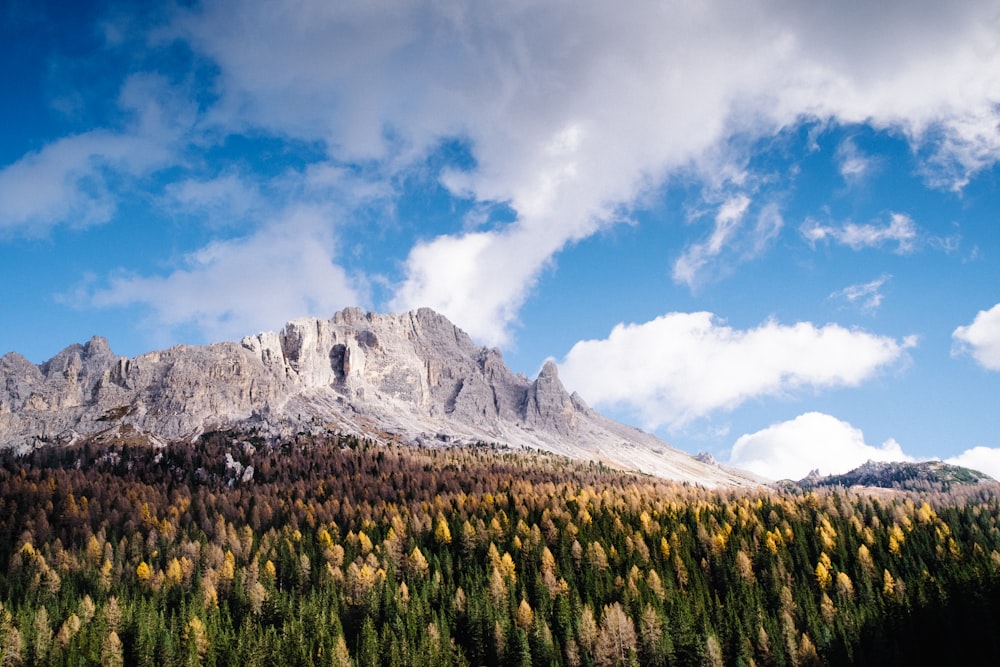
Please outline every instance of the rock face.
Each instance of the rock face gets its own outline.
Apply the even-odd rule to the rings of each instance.
[[[105,339],[96,337],[84,345],[72,345],[38,367],[14,352],[0,358],[0,446],[25,449],[49,443],[66,444],[84,437],[165,440],[191,438],[215,428],[252,428],[269,437],[303,431],[333,431],[418,444],[483,441],[538,449],[710,486],[757,484],[751,476],[699,461],[650,435],[608,419],[591,410],[578,395],[569,395],[559,380],[556,365],[548,361],[534,381],[509,371],[498,350],[480,347],[444,317],[426,308],[400,315],[382,315],[349,308],[329,319],[305,318],[289,322],[280,333],[262,333],[235,343],[176,347],[131,358],[114,356]]]

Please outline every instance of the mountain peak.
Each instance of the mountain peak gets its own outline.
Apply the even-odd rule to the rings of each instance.
[[[548,359],[533,382],[507,368],[499,349],[477,346],[466,333],[435,311],[425,308],[401,314],[380,314],[349,307],[328,318],[302,318],[290,321],[278,332],[262,332],[234,343],[176,347],[128,359],[114,356],[105,338],[95,337],[85,345],[71,345],[38,368],[8,354],[0,367],[0,446],[26,448],[48,443],[65,443],[91,437],[112,437],[123,431],[147,434],[151,440],[187,439],[214,428],[251,428],[269,438],[317,429],[413,443],[490,442],[545,450],[706,485],[756,483],[747,477],[701,463],[652,436],[600,416],[560,383],[557,365]]]
[[[110,347],[108,340],[104,337],[95,335],[83,347],[84,355],[88,357],[99,357],[114,356]]]
[[[552,359],[547,359],[544,363],[539,373],[539,378],[551,378],[558,381],[558,368]]]

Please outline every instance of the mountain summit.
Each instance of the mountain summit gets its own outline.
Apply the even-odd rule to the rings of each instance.
[[[423,445],[482,441],[538,449],[674,479],[713,486],[757,484],[751,476],[698,460],[647,433],[603,417],[562,386],[555,363],[547,362],[533,381],[509,371],[499,350],[477,346],[466,333],[429,308],[398,315],[367,313],[353,307],[337,313],[331,319],[305,318],[289,322],[280,333],[261,333],[241,341],[199,346],[183,345],[130,358],[114,356],[106,340],[97,336],[84,345],[74,344],[38,366],[11,352],[0,360],[0,447],[26,449],[45,444],[68,444],[82,439],[163,441],[191,438],[213,428],[253,429],[268,437],[306,431],[333,431]]]

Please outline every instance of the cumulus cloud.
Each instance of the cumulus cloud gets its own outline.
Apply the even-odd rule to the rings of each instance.
[[[801,228],[802,235],[812,244],[822,241],[833,241],[849,247],[854,250],[860,250],[866,248],[880,247],[888,243],[896,243],[896,253],[904,254],[914,251],[917,237],[917,228],[912,219],[905,214],[893,213],[888,225],[846,223],[840,226],[824,225],[814,221],[807,221]]]
[[[1000,303],[987,310],[979,311],[971,324],[957,327],[952,335],[954,341],[953,354],[969,353],[983,367],[989,370],[1000,370]]]
[[[180,13],[171,31],[219,66],[219,99],[206,120],[227,128],[262,127],[283,134],[320,140],[341,160],[379,160],[391,170],[404,168],[451,136],[468,140],[476,165],[443,178],[454,193],[482,202],[507,204],[518,216],[511,226],[486,235],[458,232],[423,241],[408,256],[393,306],[436,305],[482,340],[504,341],[521,305],[540,274],[567,245],[623,218],[621,210],[676,169],[701,164],[734,134],[760,138],[809,117],[895,129],[922,148],[932,172],[959,181],[996,160],[998,154],[996,92],[1000,87],[1000,51],[984,19],[990,3],[968,3],[958,9],[934,3],[881,3],[862,9],[833,2],[756,5],[709,2],[686,5],[625,4],[610,11],[600,2],[494,4],[490,3],[386,2],[355,4],[310,2],[250,4],[212,0]],[[677,269],[681,280],[713,253],[713,239],[688,251]],[[875,243],[866,227],[843,232],[856,244]],[[466,254],[472,250],[479,261],[470,266]],[[497,269],[513,258],[512,271]],[[458,264],[465,280],[454,281]]]
[[[1000,480],[1000,448],[991,448],[983,446],[979,446],[965,451],[957,456],[946,459],[945,462],[951,464],[969,468],[989,475],[995,479]]]
[[[524,252],[519,245],[525,234],[507,232],[468,233],[462,236],[445,236],[428,243],[418,244],[410,253],[407,263],[408,277],[391,302],[391,308],[398,312],[425,306],[430,307],[455,319],[474,338],[489,346],[507,343],[508,329],[533,282],[533,278],[538,266],[548,256],[544,248],[535,248],[535,252]]]
[[[364,290],[333,259],[335,244],[321,210],[299,209],[290,212],[248,236],[211,243],[184,257],[180,266],[163,276],[121,275],[112,278],[107,286],[92,290],[87,299],[91,305],[99,307],[138,305],[149,309],[148,326],[158,329],[164,327],[169,331],[182,326],[195,326],[210,340],[231,340],[258,331],[276,329],[289,320],[304,315],[329,316],[344,306],[363,304],[366,300]]]
[[[880,289],[893,277],[888,274],[884,274],[878,278],[867,283],[852,285],[831,294],[830,299],[842,299],[853,305],[857,305],[863,312],[872,313],[878,310],[884,297]]]
[[[802,479],[815,469],[823,475],[843,474],[869,461],[913,461],[895,440],[890,439],[878,447],[867,444],[861,430],[844,421],[823,413],[809,412],[788,421],[775,424],[759,431],[741,436],[733,446],[729,463],[771,479]]]
[[[671,313],[642,324],[618,324],[606,339],[577,342],[560,364],[560,375],[565,383],[595,405],[615,407],[634,413],[646,427],[680,426],[718,410],[730,410],[753,398],[790,395],[800,390],[855,386],[872,377],[876,372],[901,360],[907,349],[917,344],[914,338],[899,340],[830,324],[820,327],[804,322],[786,326],[770,320],[754,329],[740,330],[725,325],[708,312]]]

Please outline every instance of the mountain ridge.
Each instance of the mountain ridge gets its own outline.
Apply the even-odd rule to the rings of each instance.
[[[816,471],[799,481],[784,480],[775,484],[782,485],[792,485],[804,490],[826,487],[857,487],[890,489],[908,491],[946,491],[956,486],[998,485],[998,481],[980,471],[935,460],[923,461],[876,461],[870,460],[860,466],[842,474],[822,476]]]
[[[562,386],[555,363],[546,361],[535,380],[510,371],[499,350],[476,345],[465,332],[429,308],[401,314],[379,314],[348,307],[329,318],[301,318],[288,322],[280,332],[262,332],[240,340],[200,346],[181,345],[128,358],[114,355],[106,339],[96,336],[86,343],[71,345],[38,366],[11,352],[0,359],[0,446],[25,450],[47,444],[67,444],[94,437],[145,438],[152,442],[193,439],[205,431],[226,428],[252,429],[267,436],[279,437],[302,431],[331,431],[425,445],[484,441],[532,448],[706,486],[760,484],[754,476],[696,459],[649,434],[604,417]]]

